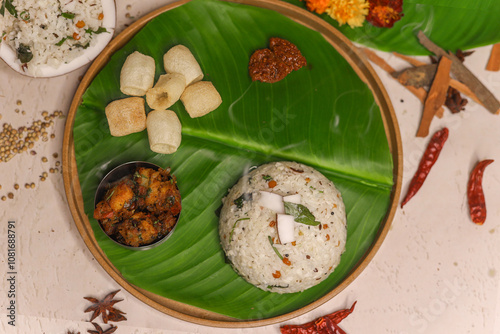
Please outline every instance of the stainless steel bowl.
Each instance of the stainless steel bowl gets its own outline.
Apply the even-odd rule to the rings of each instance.
[[[140,167],[151,168],[157,170],[162,167],[149,162],[139,161],[132,161],[120,165],[114,168],[106,174],[99,184],[97,188],[94,200],[94,209],[101,200],[102,200],[107,192],[113,184],[125,177],[131,175]],[[133,250],[147,250],[158,246],[166,241],[173,233],[177,225],[180,214],[176,217],[177,221],[171,231],[160,239],[150,244],[135,247],[124,244],[116,240],[105,232],[100,222],[99,225],[103,233],[107,235],[113,242],[125,248]]]

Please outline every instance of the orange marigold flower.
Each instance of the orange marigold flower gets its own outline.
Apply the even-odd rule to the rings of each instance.
[[[352,28],[361,27],[364,21],[367,14],[368,14],[369,4],[366,0],[332,0],[330,6],[326,10],[329,16],[336,20],[340,25],[347,24]]]
[[[329,5],[331,0],[305,0],[306,4],[306,7],[309,11],[318,13],[319,14],[323,14]]]

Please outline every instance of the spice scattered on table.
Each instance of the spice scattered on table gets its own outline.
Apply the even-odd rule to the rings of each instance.
[[[486,109],[495,114],[500,114],[500,103],[495,96],[468,68],[464,66],[460,58],[444,50],[435,44],[420,30],[417,35],[420,43],[427,49],[439,57],[448,56],[452,59],[451,71],[457,80],[465,84],[478,98]]]
[[[313,321],[300,325],[285,325],[279,328],[282,334],[347,334],[344,330],[340,328],[338,324],[349,315],[352,313],[357,302],[354,302],[350,309],[343,309],[319,318]]]
[[[482,183],[485,168],[495,160],[487,159],[489,160],[483,160],[477,163],[470,175],[467,191],[468,201],[470,214],[472,221],[476,224],[481,225],[485,223],[486,217],[486,206]]]
[[[269,41],[269,48],[261,49],[254,51],[250,58],[248,68],[252,81],[259,81],[267,83],[274,83],[283,79],[293,71],[296,71],[307,65],[307,61],[297,46],[287,40],[276,37],[271,37]]]
[[[449,131],[446,127],[436,132],[435,132],[428,145],[421,159],[420,163],[416,172],[413,178],[410,183],[407,193],[404,199],[401,204],[401,208],[415,195],[422,186],[428,175],[432,167],[437,160],[449,135]]]
[[[62,116],[63,115],[62,111],[54,111],[51,115],[47,111],[43,111],[41,119],[34,120],[30,126],[21,126],[16,129],[10,123],[4,123],[0,135],[0,162],[7,162],[13,158],[17,154],[23,153],[33,149],[35,145],[39,140],[46,141],[53,138],[48,132],[50,128],[54,125],[54,120]]]
[[[117,322],[126,320],[126,317],[122,315],[126,313],[114,308],[114,305],[123,300],[115,300],[113,299],[120,290],[116,290],[108,294],[101,300],[99,300],[93,297],[85,297],[83,298],[95,304],[93,304],[85,310],[85,313],[89,312],[93,312],[90,321],[92,321],[101,315],[103,322],[107,324],[109,320],[110,321]]]
[[[427,137],[432,120],[438,111],[446,101],[450,78],[450,70],[452,62],[449,58],[445,56],[440,59],[434,78],[424,103],[424,107],[421,122],[417,132],[417,137]]]

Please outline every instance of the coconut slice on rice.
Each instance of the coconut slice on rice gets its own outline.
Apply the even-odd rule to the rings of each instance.
[[[44,1],[42,6],[38,0],[12,0],[10,4],[15,15],[6,9],[0,24],[0,34],[4,37],[0,46],[0,57],[14,70],[25,75],[35,77],[52,77],[62,75],[82,67],[97,57],[113,37],[116,21],[116,12],[114,0],[88,0],[61,2],[54,0]]]

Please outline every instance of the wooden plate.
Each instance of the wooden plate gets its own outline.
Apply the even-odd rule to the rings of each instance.
[[[380,80],[368,62],[352,43],[330,25],[312,14],[293,5],[272,0],[242,0],[233,2],[274,10],[313,30],[320,32],[324,37],[348,62],[359,76],[371,89],[375,99],[380,108],[389,145],[393,158],[394,184],[391,195],[390,207],[380,226],[377,237],[369,249],[347,277],[334,289],[319,299],[295,311],[275,317],[250,321],[235,319],[159,296],[129,283],[111,263],[97,243],[92,228],[84,210],[83,199],[78,176],[73,139],[73,126],[77,110],[82,100],[82,96],[94,78],[108,62],[113,54],[122,47],[147,23],[160,14],[187,3],[189,0],[184,0],[161,8],[143,17],[127,28],[107,46],[90,67],[77,90],[69,111],[63,142],[63,173],[66,195],[76,225],[84,241],[96,259],[114,280],[129,292],[142,301],[160,311],[183,320],[203,325],[218,327],[254,327],[283,322],[294,317],[301,315],[321,305],[336,295],[349,285],[362,271],[371,260],[384,240],[396,211],[401,188],[402,174],[402,146],[396,118],[391,102]]]

